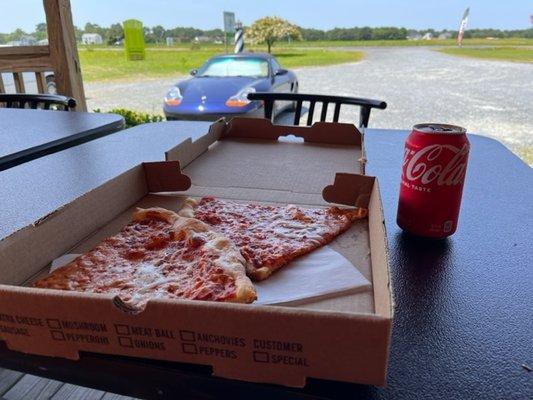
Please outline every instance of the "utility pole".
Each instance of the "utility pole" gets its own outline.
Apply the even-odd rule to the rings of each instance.
[[[226,55],[228,52],[228,34],[233,34],[235,31],[235,14],[232,12],[223,11],[224,29],[225,51]]]

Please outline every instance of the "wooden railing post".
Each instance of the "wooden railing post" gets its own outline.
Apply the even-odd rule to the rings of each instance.
[[[63,95],[75,98],[77,102],[77,111],[87,111],[86,103],[81,72],[79,62],[74,28],[69,0],[43,0],[47,23],[47,27],[49,43],[50,55],[53,64],[57,93]]]

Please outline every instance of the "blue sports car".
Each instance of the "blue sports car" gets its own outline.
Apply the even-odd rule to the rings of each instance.
[[[167,120],[187,119],[192,120],[214,120],[220,117],[247,116],[263,117],[262,102],[248,100],[247,95],[253,92],[289,92],[298,93],[298,83],[296,75],[291,71],[282,68],[273,56],[269,54],[249,53],[240,53],[212,57],[205,62],[200,69],[191,71],[192,77],[179,82],[168,91],[164,100],[164,110]],[[277,104],[273,116],[292,104]]]

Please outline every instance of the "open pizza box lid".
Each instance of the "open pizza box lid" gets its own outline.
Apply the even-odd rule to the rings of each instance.
[[[27,227],[0,241],[0,256],[2,260],[0,295],[0,337],[9,349],[34,354],[78,359],[82,351],[210,365],[217,376],[249,381],[274,383],[302,387],[308,377],[381,385],[385,382],[392,317],[392,304],[384,227],[378,183],[375,178],[361,175],[361,136],[354,140],[348,130],[331,144],[326,128],[277,128],[265,120],[235,119],[228,123],[221,121],[214,123],[208,133],[194,140],[188,139],[167,152],[167,162],[144,163],[114,178]],[[133,208],[156,206],[178,210],[184,197],[206,195],[233,200],[321,207],[332,203],[369,208],[369,216],[332,242],[331,246],[356,266],[373,285],[369,291],[315,299],[289,306],[221,303],[180,300],[152,300],[143,311],[133,313],[115,296],[31,288],[27,284],[48,272],[52,261],[64,254],[86,252],[103,239],[117,232],[130,221]],[[304,137],[304,143],[279,141],[279,136],[288,133]]]

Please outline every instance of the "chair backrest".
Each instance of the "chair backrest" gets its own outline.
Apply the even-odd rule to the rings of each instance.
[[[4,103],[6,108],[21,108],[42,109],[49,110],[52,106],[56,106],[57,109],[67,111],[74,110],[76,107],[76,100],[70,97],[60,95],[42,94],[0,94],[0,108]]]
[[[48,43],[40,41],[39,45],[30,45],[39,43],[30,37],[21,40],[13,46],[0,46],[0,94],[9,93],[28,94],[35,93],[48,94],[48,85],[53,80],[57,93],[77,99],[77,111],[86,111],[87,109],[82,77],[70,4],[70,0],[42,0],[46,21]],[[3,15],[8,13],[4,11],[5,7],[0,7]],[[30,92],[26,90],[26,86],[31,86]],[[5,85],[4,78],[8,78]]]
[[[383,109],[387,108],[387,103],[383,101],[363,98],[359,98],[339,96],[333,96],[309,94],[293,93],[254,92],[247,95],[249,100],[260,100],[264,101],[264,116],[268,119],[272,119],[273,107],[275,101],[291,101],[296,102],[296,106],[294,118],[294,125],[299,125],[302,112],[302,108],[303,102],[309,102],[307,121],[308,126],[312,125],[316,103],[321,103],[322,105],[320,116],[320,121],[326,121],[327,114],[329,103],[334,104],[333,122],[338,122],[340,113],[341,105],[346,104],[360,106],[359,127],[367,127],[369,122],[370,114],[372,108]]]

